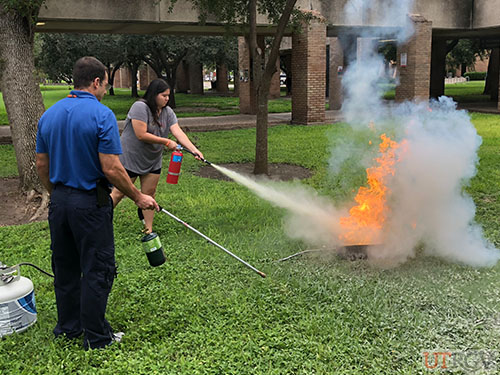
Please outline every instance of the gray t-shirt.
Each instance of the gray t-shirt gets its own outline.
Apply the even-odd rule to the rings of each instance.
[[[141,121],[147,124],[147,132],[157,136],[166,138],[169,133],[170,127],[178,122],[176,115],[171,108],[167,106],[162,109],[158,121],[161,126],[154,122],[152,113],[148,106],[142,99],[133,104],[128,113],[125,126],[121,136],[121,141],[123,152],[120,156],[120,160],[126,169],[137,174],[142,175],[161,168],[162,164],[162,157],[164,145],[147,143],[139,140],[136,136],[132,124],[132,119]]]

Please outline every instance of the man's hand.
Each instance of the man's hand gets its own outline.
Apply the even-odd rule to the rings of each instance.
[[[133,200],[137,206],[143,209],[154,209],[159,212],[159,207],[155,200],[151,196],[142,194],[133,184],[127,173],[121,163],[118,156],[119,155],[98,153],[102,169],[108,181],[124,194]]]
[[[141,193],[139,197],[135,202],[136,205],[140,208],[144,210],[153,209],[156,211],[160,210],[158,205],[154,198],[148,195],[144,194]]]

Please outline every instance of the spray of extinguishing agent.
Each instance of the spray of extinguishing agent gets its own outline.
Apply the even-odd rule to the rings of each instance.
[[[151,266],[157,266],[163,264],[165,260],[161,243],[157,234],[155,233],[150,233],[142,238],[143,248],[147,255]],[[266,275],[222,246],[171,213],[160,207],[161,212],[166,214],[192,231],[199,235],[210,243],[222,250],[255,272],[265,279]],[[182,146],[178,145],[176,150],[172,153],[167,176],[166,182],[172,184],[177,184],[180,172],[183,156],[181,150],[183,150]],[[139,218],[144,222],[144,217],[142,213],[142,210],[138,209]],[[184,150],[196,157],[200,156],[186,149]],[[199,159],[209,165],[213,164],[204,159]]]

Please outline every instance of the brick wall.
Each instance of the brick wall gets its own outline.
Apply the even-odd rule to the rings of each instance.
[[[182,61],[181,61],[177,67],[176,72],[176,85],[177,89],[176,92],[185,93],[187,93],[190,88],[189,72],[188,67],[188,63],[184,60]]]
[[[255,89],[251,79],[251,71],[249,49],[247,41],[245,37],[238,37],[238,48],[239,70],[239,77],[234,77],[239,80],[239,86],[238,91],[240,102],[240,113],[245,114],[256,114],[257,110],[256,106]]]
[[[311,21],[309,25],[304,25],[301,31],[294,34],[292,38],[292,74],[293,78],[292,89],[292,123],[303,124],[322,122],[325,120],[325,100],[326,78],[326,23],[323,17],[319,13],[315,15],[319,18]]]
[[[153,80],[158,77],[157,76],[153,69],[148,65],[147,64],[143,65],[139,68],[139,80],[138,85],[140,90],[146,90],[152,80]]]
[[[203,94],[204,92],[203,81],[203,68],[201,63],[190,63],[189,66],[190,92],[192,94]]]
[[[129,88],[131,87],[130,80],[130,70],[126,67],[122,67],[116,72],[113,84],[115,88]]]
[[[216,69],[216,89],[218,93],[226,94],[229,92],[228,85],[228,69],[226,64],[217,64]]]
[[[269,99],[275,99],[280,97],[280,71],[281,73],[280,66],[280,62],[279,57],[276,62],[276,66],[277,72],[272,76],[269,95]]]
[[[422,100],[429,100],[430,84],[431,43],[432,41],[432,22],[428,21],[422,16],[414,14],[410,16],[415,28],[415,32],[411,39],[405,44],[398,47],[398,62],[400,83],[396,88],[396,101],[413,100],[413,99]],[[406,66],[401,66],[401,57],[404,52],[407,56],[407,62]]]

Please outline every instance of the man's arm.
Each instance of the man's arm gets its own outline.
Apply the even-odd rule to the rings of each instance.
[[[114,185],[119,190],[134,201],[136,205],[142,209],[154,209],[159,212],[159,207],[155,200],[151,196],[143,194],[134,186],[119,159],[118,155],[99,153],[99,158],[103,172],[110,183]]]
[[[50,177],[49,172],[50,162],[49,157],[47,153],[36,153],[36,166],[38,175],[43,186],[44,186],[50,195],[52,191],[53,185],[50,181]]]

